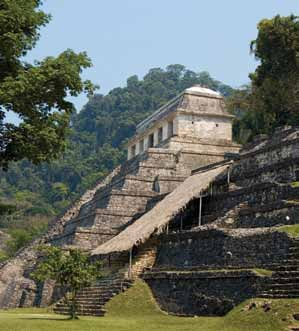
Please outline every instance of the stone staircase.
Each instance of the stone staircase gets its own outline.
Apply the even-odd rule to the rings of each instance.
[[[141,248],[135,258],[134,258],[130,274],[129,276],[129,271],[127,271],[126,276],[129,277],[134,280],[138,278],[143,272],[144,270],[152,268],[156,260],[157,246],[152,245]]]
[[[104,307],[107,302],[116,295],[128,289],[132,285],[132,281],[124,277],[124,275],[117,274],[98,281],[96,284],[90,287],[84,288],[79,292],[76,298],[77,309],[79,315],[104,316],[106,311]],[[62,299],[55,305],[54,310],[55,313],[69,315],[69,309],[64,299]]]
[[[104,316],[106,312],[105,305],[115,296],[125,291],[130,288],[135,280],[142,274],[144,270],[152,267],[156,258],[156,246],[147,246],[139,249],[138,253],[133,260],[131,271],[129,271],[127,266],[116,273],[110,275],[98,281],[92,286],[84,288],[78,293],[76,298],[77,310],[79,315],[100,316]],[[61,299],[54,307],[54,312],[60,314],[69,315],[69,309],[65,299]]]
[[[293,243],[289,250],[289,254],[287,260],[283,261],[279,264],[274,265],[270,268],[274,270],[271,278],[265,283],[264,288],[260,296],[264,298],[299,298],[299,239],[293,239]]]

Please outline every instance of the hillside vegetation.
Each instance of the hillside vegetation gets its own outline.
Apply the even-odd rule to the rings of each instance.
[[[0,172],[0,230],[5,231],[10,234],[11,239],[7,241],[6,249],[0,253],[0,261],[11,255],[33,237],[45,230],[49,220],[61,212],[76,198],[96,181],[102,178],[118,164],[124,160],[125,156],[123,145],[134,133],[136,124],[183,90],[195,84],[200,84],[219,91],[226,96],[232,93],[232,88],[214,79],[206,72],[196,73],[187,69],[181,65],[170,65],[166,69],[156,68],[150,70],[141,81],[136,75],[128,78],[126,86],[122,88],[115,88],[106,95],[97,94],[92,97],[79,113],[73,114],[66,151],[58,160],[36,166],[26,160],[16,163],[11,163],[8,172]]]

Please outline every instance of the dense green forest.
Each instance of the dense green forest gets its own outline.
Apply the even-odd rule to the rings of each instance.
[[[3,213],[0,217],[0,230],[8,232],[12,238],[8,243],[6,252],[0,252],[0,259],[4,259],[6,255],[11,255],[28,240],[45,230],[49,219],[60,213],[85,190],[102,178],[118,164],[125,159],[124,142],[134,134],[136,124],[142,120],[159,107],[185,89],[195,84],[200,84],[220,92],[225,96],[231,95],[233,91],[231,87],[214,79],[206,72],[195,73],[181,65],[170,65],[165,69],[153,68],[140,80],[137,76],[128,77],[126,87],[112,89],[107,95],[97,94],[92,96],[80,112],[73,114],[65,153],[57,160],[36,166],[25,160],[15,163],[11,163],[8,172],[0,172],[0,202]]]

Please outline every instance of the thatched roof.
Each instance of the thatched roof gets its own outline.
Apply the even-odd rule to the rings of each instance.
[[[168,195],[153,208],[116,236],[107,242],[101,245],[92,251],[92,255],[102,255],[116,252],[127,251],[131,249],[134,245],[138,245],[144,242],[154,233],[163,231],[172,218],[193,199],[200,196],[201,192],[208,188],[211,182],[221,173],[227,170],[229,166],[228,164],[222,165],[221,166],[202,172],[193,175],[189,177],[172,192]]]

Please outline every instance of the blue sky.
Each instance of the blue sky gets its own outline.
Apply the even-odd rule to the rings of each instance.
[[[248,73],[254,70],[256,62],[249,52],[250,41],[256,37],[257,32],[256,25],[263,18],[270,18],[277,14],[284,15],[299,14],[299,0],[228,0],[224,1],[218,0],[105,0],[44,0],[43,10],[52,14],[53,18],[49,25],[42,29],[41,38],[36,47],[28,56],[28,60],[41,59],[48,55],[57,55],[68,47],[78,51],[87,51],[95,66],[84,73],[84,77],[90,79],[101,86],[100,93],[106,93],[112,88],[125,85],[127,77],[136,74],[141,78],[151,67],[164,67],[170,64],[179,63],[194,71],[206,70],[215,78],[236,87],[248,82]],[[84,95],[73,100],[78,111],[86,101]]]

